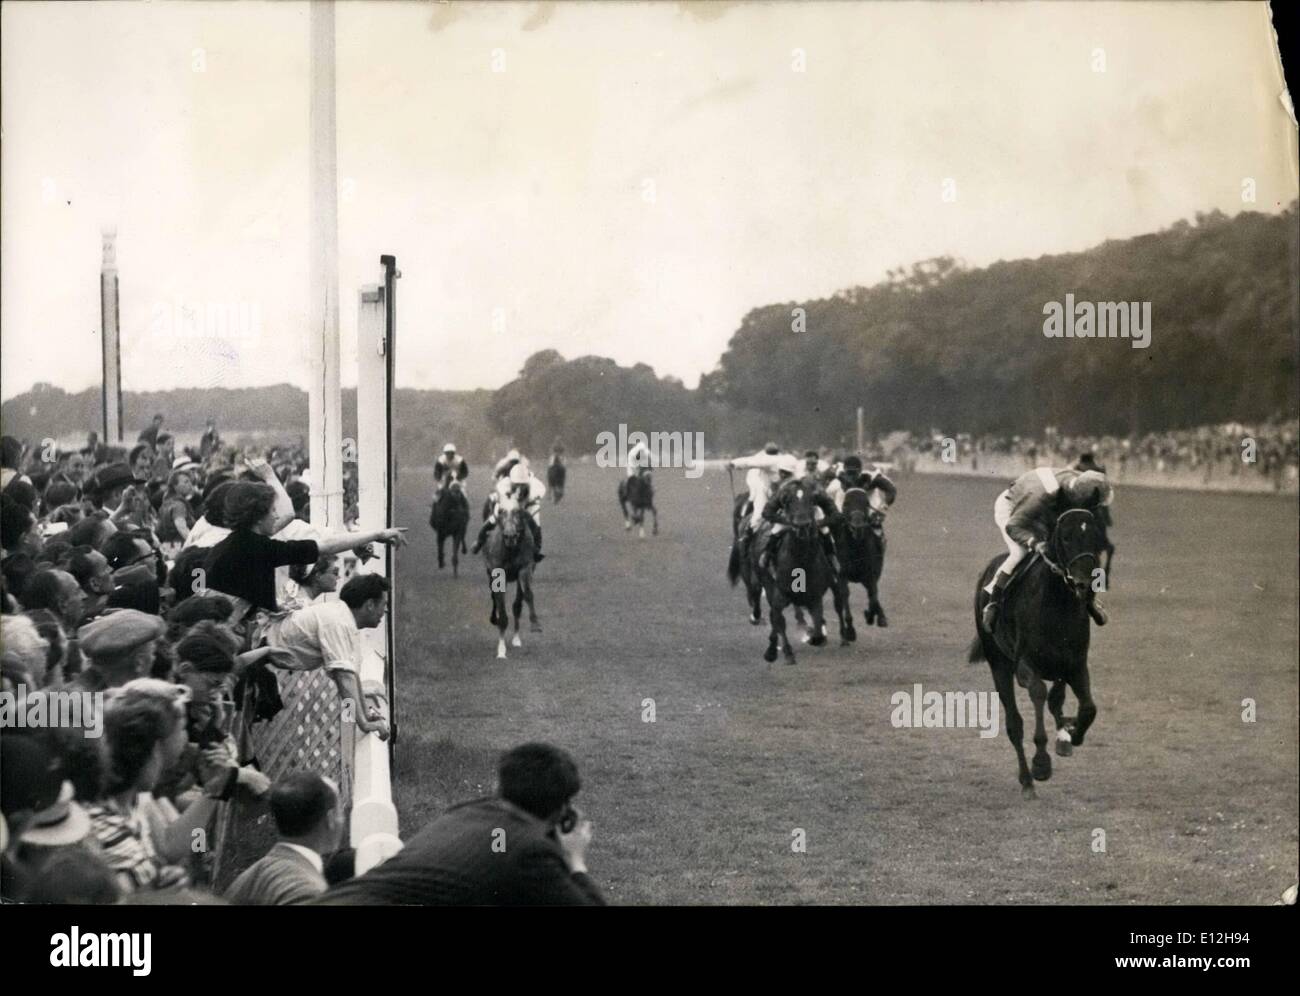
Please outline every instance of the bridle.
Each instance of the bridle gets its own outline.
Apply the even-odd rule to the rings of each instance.
[[[1063,581],[1077,598],[1082,598],[1087,587],[1087,583],[1081,584],[1075,579],[1071,570],[1078,561],[1090,559],[1095,563],[1098,559],[1097,553],[1090,550],[1084,550],[1067,559],[1060,546],[1063,532],[1062,524],[1072,516],[1085,515],[1089,521],[1082,525],[1085,530],[1090,522],[1095,527],[1095,520],[1090,510],[1079,508],[1065,510],[1058,518],[1049,542],[1052,557],[1043,552],[1040,556],[1049,569]],[[1057,561],[1064,561],[1063,565]]]

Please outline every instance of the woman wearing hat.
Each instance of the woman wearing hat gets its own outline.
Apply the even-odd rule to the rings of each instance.
[[[232,532],[213,547],[206,564],[207,588],[236,599],[236,617],[241,620],[253,609],[277,614],[276,568],[296,564],[314,564],[321,556],[335,554],[374,542],[405,544],[404,527],[344,533],[317,539],[277,540],[272,537],[294,520],[293,504],[271,467],[264,460],[248,462],[248,467],[266,483],[236,482],[227,493],[224,501],[225,523]]]

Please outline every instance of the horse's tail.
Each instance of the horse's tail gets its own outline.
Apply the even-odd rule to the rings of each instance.
[[[977,663],[986,660],[985,652],[981,636],[977,635],[972,641],[968,649],[968,663]]]
[[[733,543],[730,553],[727,572],[730,583],[733,587],[737,584],[740,576],[741,561],[739,543]]]

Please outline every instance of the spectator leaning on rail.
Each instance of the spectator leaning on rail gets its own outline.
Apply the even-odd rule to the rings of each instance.
[[[307,671],[324,667],[335,684],[341,702],[352,701],[352,714],[361,733],[374,733],[386,740],[390,731],[377,710],[367,707],[360,683],[359,670],[363,651],[360,630],[380,626],[387,609],[388,581],[380,574],[358,574],[345,583],[338,600],[311,603],[280,618],[269,621],[264,631],[267,644],[276,650],[288,652],[292,660],[277,655],[274,663],[286,669]]]
[[[238,482],[227,492],[225,500],[225,520],[232,533],[213,547],[206,562],[207,587],[236,599],[236,616],[241,619],[251,610],[278,613],[276,594],[276,568],[295,564],[314,564],[320,557],[378,541],[402,545],[405,541],[403,528],[393,528],[346,534],[313,540],[278,540],[271,538],[295,518],[292,502],[269,464],[258,459],[247,464],[265,483]]]
[[[270,794],[270,808],[279,839],[268,853],[240,874],[230,886],[225,898],[233,904],[276,906],[303,903],[324,892],[327,886],[324,870],[324,856],[334,852],[341,842],[344,827],[338,792],[331,781],[313,772],[293,771],[276,781]]]
[[[570,804],[581,785],[576,765],[566,752],[550,745],[529,742],[504,753],[498,765],[498,795],[454,806],[415,835],[398,854],[362,875],[329,890],[317,902],[342,905],[604,905],[603,897],[587,873],[585,856],[593,828]]]

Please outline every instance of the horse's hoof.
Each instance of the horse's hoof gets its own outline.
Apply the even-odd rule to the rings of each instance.
[[[809,642],[812,646],[819,647],[826,645],[827,641],[827,637],[823,634],[819,634],[810,639]]]
[[[852,627],[848,627],[843,634],[843,640],[847,643],[851,643],[856,642],[857,637],[856,630]]]
[[[801,637],[801,643],[805,645],[812,643],[813,639],[812,635],[805,632]]]
[[[542,625],[538,622],[535,621],[530,624],[530,632],[538,634],[542,633]]]
[[[1031,766],[1032,775],[1036,781],[1045,781],[1050,779],[1052,774],[1052,766],[1050,754],[1044,753],[1035,754]]]
[[[875,616],[870,610],[866,610],[863,615],[865,624],[869,627],[875,624]]]
[[[784,663],[789,666],[797,664],[797,660],[793,653],[787,653],[785,657]]]
[[[625,530],[630,532],[632,525],[630,521],[625,520]]]
[[[761,614],[750,615],[750,624],[757,626],[762,624],[762,619]]]
[[[883,612],[879,612],[877,616],[876,625],[880,628],[885,628],[888,626],[888,622]]]
[[[1036,792],[1033,784],[1022,786],[1022,799],[1027,800],[1032,800],[1036,799]]]
[[[778,651],[773,647],[769,647],[763,654],[763,659],[769,663],[776,661]]]
[[[1073,745],[1067,732],[1063,739],[1060,735],[1066,731],[1058,731],[1058,736],[1055,746],[1055,751],[1058,756],[1063,757],[1068,757],[1072,756],[1073,750]]]
[[[507,653],[504,641],[500,641],[497,650],[497,659],[502,660],[507,659]]]
[[[522,647],[522,641],[520,636],[517,632],[513,637],[510,644],[516,648]]]

